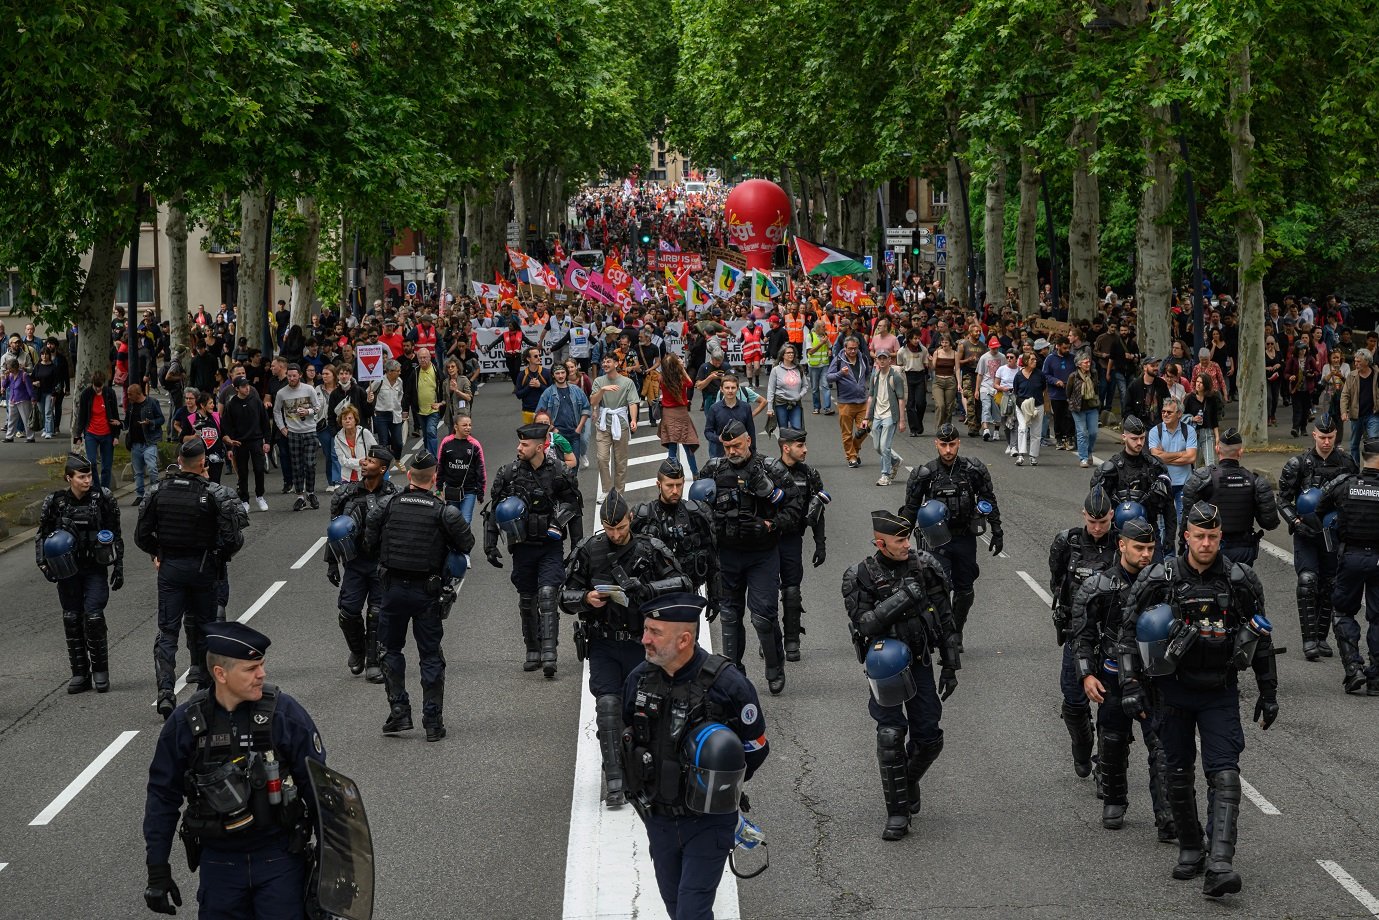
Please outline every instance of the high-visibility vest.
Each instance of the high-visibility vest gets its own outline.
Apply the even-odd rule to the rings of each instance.
[[[819,322],[807,332],[809,340],[805,351],[806,365],[814,367],[826,366],[830,361],[830,353],[831,347],[824,335],[819,330]],[[825,345],[822,349],[818,347],[821,342]]]
[[[785,320],[788,340],[797,345],[802,345],[804,340],[804,319],[803,314],[795,313],[786,313]]]

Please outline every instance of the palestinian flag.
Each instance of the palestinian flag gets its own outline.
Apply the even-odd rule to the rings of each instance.
[[[809,242],[797,236],[794,240],[801,266],[807,275],[819,275],[840,276],[861,274],[867,271],[863,257],[846,251]]]

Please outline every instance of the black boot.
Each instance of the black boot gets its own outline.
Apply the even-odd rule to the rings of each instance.
[[[1124,817],[1128,804],[1128,785],[1127,780],[1128,758],[1128,740],[1125,735],[1115,732],[1102,732],[1098,739],[1098,772],[1101,782],[1103,807],[1102,826],[1106,829],[1119,829],[1123,827]]]
[[[382,734],[392,734],[410,730],[414,727],[411,708],[406,696],[404,676],[393,669],[384,660],[382,671],[388,701],[390,705],[390,714],[382,727]]]
[[[555,676],[557,669],[557,657],[559,618],[557,603],[559,590],[556,586],[543,586],[538,589],[537,599],[539,616],[540,644],[540,659],[544,676],[549,680]]]
[[[1318,614],[1316,638],[1318,650],[1323,658],[1331,658],[1334,654],[1333,650],[1326,640],[1329,633],[1333,628],[1334,612],[1331,599],[1331,590],[1319,591],[1318,602]]]
[[[63,622],[71,672],[71,677],[67,686],[67,694],[77,694],[90,689],[90,669],[86,641],[83,626],[83,614],[79,611],[63,611]]]
[[[365,647],[364,678],[367,682],[377,684],[383,683],[383,677],[380,662],[382,654],[381,644],[379,638],[379,610],[377,606],[369,605],[364,619],[365,627]]]
[[[974,591],[970,589],[965,591],[954,591],[952,601],[954,620],[957,633],[958,649],[960,653],[965,651],[963,644],[963,635],[968,617],[975,598]]]
[[[721,654],[740,669],[745,671],[742,662],[743,652],[745,644],[745,628],[742,622],[742,606],[735,609],[725,609],[721,611],[719,619],[722,638],[722,647]]]
[[[1203,849],[1202,829],[1199,821],[1195,794],[1193,769],[1177,769],[1168,771],[1167,780],[1169,800],[1179,841],[1179,860],[1172,873],[1173,879],[1184,880],[1191,879],[1202,873],[1205,867],[1205,856]]]
[[[943,741],[941,737],[938,741],[927,743],[916,743],[907,760],[909,809],[912,814],[918,813],[922,806],[922,797],[920,781],[929,768],[937,759],[943,748]]]
[[[1240,876],[1232,866],[1237,838],[1237,825],[1241,796],[1241,784],[1238,772],[1226,770],[1215,773],[1210,778],[1214,793],[1212,804],[1212,831],[1209,845],[1210,849],[1203,889],[1204,896],[1220,897],[1226,894],[1240,892],[1242,885]]]
[[[423,713],[422,720],[427,742],[436,742],[446,737],[447,732],[443,722],[444,689],[445,685],[443,679],[432,685],[423,687]]]
[[[894,728],[879,728],[877,732],[877,754],[888,817],[882,833],[882,839],[892,841],[902,839],[908,832],[911,820],[908,771],[902,730]]]
[[[1072,757],[1075,772],[1078,777],[1085,778],[1092,773],[1092,754],[1095,741],[1089,707],[1076,707],[1069,705],[1066,701],[1062,704],[1061,715],[1071,739]]]
[[[84,623],[84,630],[90,663],[92,684],[97,693],[109,692],[110,687],[109,674],[107,626],[103,610],[86,613]]]
[[[1363,663],[1356,644],[1338,635],[1337,640],[1337,645],[1344,669],[1343,686],[1347,693],[1358,693],[1363,689],[1366,683],[1366,678],[1363,672]]]
[[[206,647],[202,624],[193,613],[188,612],[184,618],[185,639],[190,658],[190,664],[186,684],[195,686],[199,689],[206,689],[210,687],[210,678],[205,668]]]
[[[780,623],[777,619],[762,617],[753,613],[752,618],[753,625],[758,637],[765,661],[765,673],[771,695],[778,695],[784,690],[785,678],[783,640]]]
[[[605,804],[610,809],[620,808],[626,802],[622,761],[621,740],[623,727],[622,714],[622,698],[616,694],[599,696],[596,700],[596,720],[598,741],[602,757],[603,769],[607,790]]]
[[[363,618],[357,614],[351,614],[343,609],[338,609],[338,622],[345,639],[349,653],[347,664],[350,673],[357,676],[363,672],[366,658],[366,628]]]
[[[802,597],[800,585],[782,587],[781,598],[785,657],[787,661],[795,662],[800,661],[800,636],[806,632],[801,623],[802,607]]]
[[[1302,572],[1296,587],[1296,596],[1304,656],[1307,661],[1318,661],[1321,656],[1317,645],[1318,637],[1318,614],[1317,575],[1312,572]]]
[[[539,628],[536,595],[519,595],[519,613],[526,655],[523,670],[528,673],[536,670],[541,666],[539,635]]]

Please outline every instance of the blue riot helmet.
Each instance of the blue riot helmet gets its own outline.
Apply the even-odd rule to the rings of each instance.
[[[44,540],[43,545],[44,560],[52,576],[57,579],[72,577],[78,573],[76,554],[77,548],[77,539],[68,531],[60,529],[55,531]]]
[[[517,496],[509,496],[498,503],[494,510],[494,517],[499,528],[511,543],[521,542],[526,537],[527,509],[525,501]]]
[[[1163,676],[1173,673],[1177,661],[1169,655],[1169,646],[1174,636],[1178,621],[1170,604],[1157,604],[1143,611],[1136,622],[1136,639],[1145,672],[1151,676]]]
[[[716,497],[716,483],[710,479],[697,479],[688,487],[687,498],[712,505]]]
[[[917,692],[917,685],[911,669],[912,655],[907,644],[897,639],[886,638],[873,641],[866,654],[865,668],[872,693],[879,706],[897,706],[913,698]]]
[[[348,515],[340,515],[331,519],[327,527],[327,547],[337,563],[342,564],[352,561],[357,555],[357,545],[356,538],[358,526],[355,519]]]
[[[1314,528],[1318,530],[1322,529],[1323,524],[1317,514],[1322,498],[1322,492],[1320,488],[1313,487],[1304,490],[1299,494],[1296,503],[1296,509],[1299,517]]]
[[[1134,501],[1123,501],[1115,507],[1112,530],[1118,534],[1124,523],[1135,518],[1143,518],[1148,520],[1148,513],[1141,503]]]
[[[447,556],[445,573],[448,578],[456,580],[463,579],[467,572],[470,562],[468,554],[461,554],[452,552]]]
[[[929,499],[917,509],[915,526],[924,539],[928,548],[934,549],[950,542],[951,537],[947,523],[948,509],[945,503],[936,499]]]
[[[742,741],[728,726],[715,722],[706,722],[695,726],[687,734],[683,743],[681,763],[685,773],[685,806],[692,811],[702,814],[730,814],[738,811],[746,770],[745,749]]]

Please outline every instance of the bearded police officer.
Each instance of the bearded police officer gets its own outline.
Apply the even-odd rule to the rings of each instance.
[[[373,446],[359,462],[361,479],[347,484],[332,495],[330,504],[331,522],[328,529],[333,535],[328,541],[326,551],[327,577],[331,584],[338,587],[338,621],[349,651],[347,666],[354,676],[363,672],[368,683],[381,683],[383,679],[379,658],[378,626],[382,591],[376,547],[365,547],[363,537],[367,516],[381,500],[399,491],[386,476],[394,458],[385,447]]]
[[[1339,477],[1355,473],[1357,468],[1349,453],[1336,449],[1336,423],[1330,415],[1319,416],[1311,431],[1312,447],[1303,453],[1290,458],[1284,465],[1279,478],[1279,512],[1293,536],[1293,562],[1297,579],[1296,596],[1306,661],[1315,661],[1322,657],[1331,657],[1333,652],[1326,640],[1332,621],[1332,594],[1336,573],[1338,554],[1334,546],[1329,546],[1322,532],[1322,520],[1312,512],[1301,513],[1298,505],[1303,493],[1314,490],[1307,499],[1319,500],[1321,488]]]
[[[512,583],[519,593],[519,609],[526,652],[525,671],[533,671],[540,667],[548,680],[556,675],[559,627],[557,598],[565,576],[561,543],[567,534],[575,542],[581,534],[582,499],[575,473],[546,454],[545,441],[550,429],[546,424],[535,423],[519,427],[516,459],[498,470],[484,512],[484,549],[487,560],[496,567],[503,567],[498,544],[500,529],[506,537],[513,564]]]
[[[803,555],[803,537],[806,529],[812,529],[814,547],[811,562],[816,569],[827,560],[824,507],[831,499],[823,484],[820,474],[805,461],[808,452],[804,430],[781,428],[777,433],[781,457],[771,463],[795,484],[787,500],[794,502],[797,522],[790,531],[782,531],[778,545],[781,589],[781,602],[785,656],[788,661],[800,661],[800,636],[806,631],[801,624],[802,606],[801,584],[805,573]]]
[[[723,590],[721,609],[724,655],[741,669],[745,642],[744,609],[748,610],[762,650],[768,687],[772,695],[782,692],[785,681],[783,635],[778,617],[777,600],[780,582],[780,560],[777,547],[781,534],[798,530],[800,511],[789,498],[794,485],[783,469],[774,468],[752,449],[750,434],[736,418],[724,425],[719,434],[725,455],[711,460],[698,473],[698,478],[715,482],[713,510]]]
[[[663,594],[694,590],[691,580],[684,576],[671,550],[656,537],[633,533],[631,509],[617,490],[608,492],[599,511],[603,530],[581,542],[572,555],[561,595],[562,609],[581,618],[575,629],[575,646],[580,660],[589,660],[589,688],[596,701],[596,725],[607,789],[606,805],[617,809],[625,802],[621,749],[623,689],[629,675],[643,661],[641,605]]]
[[[384,734],[395,734],[413,728],[410,699],[406,689],[404,648],[409,620],[416,639],[423,696],[423,724],[428,742],[437,742],[446,736],[443,715],[446,662],[441,648],[444,613],[441,602],[449,557],[469,554],[475,540],[459,509],[434,494],[437,460],[423,448],[412,461],[406,490],[379,499],[366,517],[364,546],[377,554],[383,591],[379,620],[379,635],[383,646],[382,671],[391,713],[381,728]]]
[[[860,661],[868,659],[868,649],[884,639],[897,640],[907,648],[909,662],[898,675],[900,691],[893,696],[894,686],[881,688],[869,666],[872,689],[868,707],[877,727],[877,753],[887,814],[882,839],[898,840],[908,833],[912,814],[921,811],[920,780],[942,751],[944,734],[940,724],[943,703],[957,688],[956,671],[961,668],[957,633],[941,564],[931,553],[910,547],[911,521],[892,512],[875,510],[871,515],[875,553],[847,569],[842,580],[842,594]],[[935,651],[941,663],[940,678],[936,687],[931,662]]]
[[[706,601],[693,593],[671,593],[644,604],[642,644],[647,659],[630,674],[623,691],[624,745],[628,795],[646,827],[657,883],[670,920],[708,920],[726,860],[732,850],[739,811],[746,812],[750,805],[741,791],[769,754],[765,723],[755,688],[741,671],[723,656],[709,654],[697,644],[698,622]]]
[[[998,555],[1004,546],[1001,519],[990,475],[985,465],[977,459],[959,456],[960,437],[956,426],[944,424],[936,431],[935,446],[939,457],[914,469],[907,481],[905,503],[900,512],[903,518],[913,522],[920,506],[930,499],[938,499],[947,509],[948,542],[933,550],[952,586],[952,610],[958,638],[958,648],[962,650],[964,629],[975,598],[974,585],[980,574],[976,545],[978,535],[990,529],[990,548],[992,555]]]
[[[1097,770],[1103,806],[1102,827],[1109,829],[1121,829],[1128,804],[1128,756],[1135,721],[1122,709],[1119,673],[1119,646],[1125,597],[1141,571],[1151,564],[1157,550],[1157,535],[1144,518],[1134,518],[1121,525],[1111,563],[1084,579],[1073,598],[1066,648],[1074,649],[1074,671],[1087,698],[1097,704],[1098,756]],[[1170,843],[1176,836],[1168,803],[1163,747],[1150,724],[1139,723],[1148,754],[1151,799],[1159,840]]]
[[[1058,641],[1063,648],[1060,675],[1060,689],[1063,697],[1061,715],[1071,739],[1073,764],[1076,775],[1086,778],[1093,769],[1092,757],[1094,742],[1090,704],[1074,665],[1074,643],[1070,641],[1070,621],[1072,602],[1082,584],[1095,573],[1112,564],[1117,548],[1110,530],[1114,509],[1105,492],[1094,487],[1083,500],[1083,525],[1059,532],[1054,538],[1049,555],[1050,591],[1054,599],[1053,618]]]
[[[1245,746],[1239,710],[1238,672],[1252,666],[1259,690],[1253,716],[1265,730],[1278,718],[1277,673],[1261,583],[1251,568],[1232,562],[1220,553],[1221,523],[1216,507],[1200,501],[1185,511],[1185,552],[1181,558],[1153,565],[1139,576],[1127,596],[1121,632],[1119,670],[1124,713],[1142,719],[1153,709],[1155,729],[1164,747],[1170,805],[1179,842],[1179,858],[1172,877],[1186,881],[1206,871],[1202,892],[1212,898],[1241,890],[1241,877],[1233,868],[1241,794],[1239,757]],[[1210,841],[1205,854],[1194,785],[1197,739],[1200,734],[1203,770],[1210,785]],[[1150,681],[1155,699],[1151,708],[1143,681]]]
[[[166,719],[177,706],[174,691],[179,626],[185,621],[187,645],[191,662],[187,683],[208,688],[210,678],[205,669],[204,627],[216,618],[216,583],[229,561],[243,545],[243,528],[248,526],[248,517],[234,492],[205,478],[206,447],[199,438],[182,443],[178,455],[178,469],[152,486],[139,510],[134,543],[153,558],[158,574],[158,636],[155,643],[155,674],[157,686],[157,711]]]
[[[656,479],[658,498],[638,505],[633,512],[632,532],[655,537],[668,546],[684,573],[693,583],[693,591],[703,591],[708,601],[707,618],[711,621],[717,617],[721,595],[721,582],[711,506],[702,501],[683,497],[685,481],[683,468],[676,461],[666,460],[660,464]],[[705,491],[713,485],[708,482],[697,482],[697,486]]]
[[[325,748],[312,718],[294,698],[265,682],[264,659],[270,640],[243,623],[209,623],[205,630],[206,662],[213,683],[176,708],[163,727],[149,771],[143,829],[149,878],[144,896],[150,911],[172,915],[183,902],[170,866],[174,834],[185,797],[180,833],[192,872],[200,865],[199,916],[204,920],[241,920],[248,917],[302,918],[308,871],[306,854],[311,827],[307,817],[314,807],[307,761],[325,762]]]
[[[68,487],[49,494],[42,504],[35,539],[36,562],[47,580],[57,585],[71,672],[67,692],[73,695],[94,687],[99,694],[110,689],[105,609],[111,591],[123,587],[123,542],[118,504],[109,490],[93,486],[93,467],[86,458],[69,453],[63,472]]]
[[[1166,553],[1172,553],[1176,545],[1177,512],[1167,469],[1161,461],[1145,452],[1147,430],[1143,422],[1135,415],[1127,415],[1122,422],[1122,450],[1103,462],[1092,476],[1091,488],[1102,488],[1114,504],[1132,501],[1140,503],[1145,509],[1149,520],[1161,533]]]
[[[1273,489],[1266,479],[1241,466],[1240,460],[1243,454],[1243,438],[1238,429],[1232,427],[1222,431],[1218,439],[1218,463],[1195,470],[1190,474],[1183,491],[1183,507],[1190,507],[1199,500],[1213,503],[1220,512],[1223,533],[1221,551],[1231,561],[1253,566],[1258,556],[1259,542],[1265,531],[1277,528],[1279,524],[1279,511]],[[1255,530],[1255,523],[1263,530]]]
[[[1340,546],[1332,598],[1334,607],[1337,644],[1344,670],[1343,685],[1347,693],[1357,693],[1363,688],[1368,696],[1379,696],[1379,438],[1364,438],[1361,448],[1362,467],[1357,472],[1332,481],[1324,490],[1316,514],[1322,518],[1334,511],[1337,515],[1337,536]],[[1356,618],[1363,599],[1368,627],[1366,636],[1369,664],[1367,668],[1360,650],[1360,630]]]

